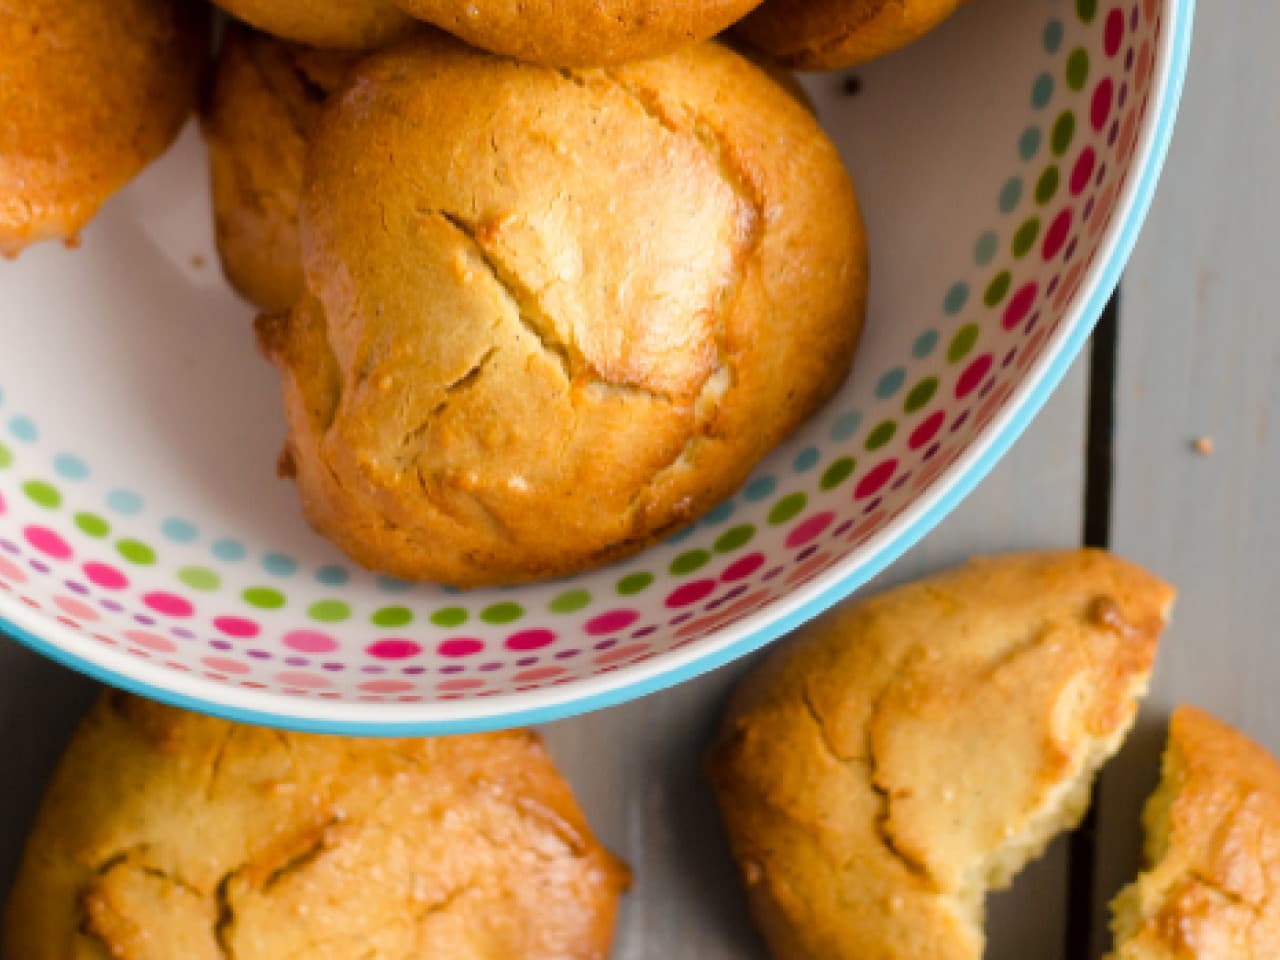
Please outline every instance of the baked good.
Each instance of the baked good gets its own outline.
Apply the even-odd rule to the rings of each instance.
[[[835,391],[849,368],[862,319],[866,279],[865,242],[854,192],[835,150],[803,105],[743,58],[713,44],[607,71],[554,71],[479,52],[434,33],[364,59],[323,114],[309,158],[300,219],[306,292],[288,318],[266,317],[259,325],[261,343],[281,371],[290,428],[284,467],[294,474],[309,521],[361,564],[401,577],[470,585],[557,576],[622,557],[692,520],[737,488],[760,458]]]
[[[929,32],[957,10],[963,0],[765,0],[765,2],[735,27],[735,32],[747,42],[776,58],[787,68],[806,71],[840,69],[864,63],[905,46]]]
[[[478,47],[523,60],[554,66],[603,66],[663,55],[716,35],[756,6],[761,0],[520,0],[396,0],[407,13],[440,27]]]
[[[978,560],[950,572],[842,606],[801,631],[746,679],[736,692],[708,765],[731,846],[743,873],[754,917],[778,960],[978,960],[983,954],[983,901],[988,890],[1001,888],[1059,832],[1076,824],[1087,808],[1092,775],[1116,750],[1134,718],[1173,595],[1171,588],[1140,569],[1100,551],[1021,554]]]
[[[242,295],[266,311],[286,311],[296,302],[303,288],[297,217],[307,143],[325,101],[361,54],[349,51],[323,50],[282,41],[237,24],[227,27],[217,61],[213,86],[203,125],[209,152],[213,206],[218,250],[227,279]]]
[[[1111,960],[1270,960],[1280,955],[1280,764],[1263,748],[1224,723],[1199,710],[1183,706],[1172,717],[1161,783],[1144,810],[1145,853],[1148,869],[1113,901],[1113,929],[1117,946]]]
[[[212,0],[219,6],[240,20],[272,35],[299,43],[323,48],[374,49],[404,37],[413,30],[413,19],[401,11],[392,0]]]
[[[98,701],[70,742],[38,814],[4,918],[4,956],[24,960],[255,960],[447,957],[451,960],[603,960],[608,954],[618,897],[629,881],[626,868],[595,841],[572,795],[534,734],[523,731],[429,739],[367,739],[298,734],[228,723],[109,691]]]
[[[0,0],[0,191],[0,255],[13,256],[30,243],[59,237],[72,242],[102,204],[170,144],[195,104],[207,41],[207,10],[188,0]]]

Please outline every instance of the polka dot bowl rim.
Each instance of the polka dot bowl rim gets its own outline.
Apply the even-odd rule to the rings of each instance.
[[[74,642],[74,630],[19,602],[15,594],[0,592],[0,629],[42,654],[103,681],[167,703],[243,721],[311,731],[366,735],[443,734],[540,723],[624,702],[694,677],[756,650],[829,608],[880,572],[939,523],[976,486],[1007,451],[1045,403],[1083,347],[1117,283],[1149,209],[1170,142],[1190,52],[1195,0],[1158,0],[1165,29],[1158,35],[1150,109],[1138,135],[1130,174],[1116,201],[1115,214],[1056,329],[987,425],[918,497],[868,540],[782,598],[689,644],[614,670],[575,679],[570,683],[479,698],[405,703],[378,703],[300,698],[218,684],[194,674],[179,673],[147,659],[128,660]]]

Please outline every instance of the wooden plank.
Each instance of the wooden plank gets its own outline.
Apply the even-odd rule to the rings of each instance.
[[[602,838],[633,865],[637,882],[624,907],[616,960],[750,960],[766,956],[750,927],[739,887],[701,769],[702,756],[730,688],[750,664],[738,663],[682,686],[618,708],[546,726],[548,740]],[[1082,360],[1013,451],[980,488],[938,529],[879,578],[876,587],[911,579],[960,561],[974,553],[1078,543],[1082,523],[1085,366]],[[1020,879],[1017,890],[994,898],[990,908],[992,941],[987,960],[1060,960],[1065,926],[1066,876],[1065,845],[1061,843]]]
[[[1276,317],[1276,224],[1280,222],[1280,195],[1273,183],[1280,156],[1280,108],[1274,96],[1280,73],[1270,40],[1280,34],[1280,5],[1224,0],[1200,18],[1180,124],[1160,192],[1126,279],[1121,316],[1113,528],[1114,548],[1164,574],[1181,588],[1181,597],[1158,664],[1156,680],[1137,734],[1103,779],[1100,810],[1094,953],[1108,945],[1101,905],[1135,872],[1140,841],[1137,813],[1156,776],[1168,712],[1182,702],[1209,709],[1280,753],[1280,699],[1274,694],[1280,659],[1274,628],[1280,601],[1280,326]],[[1196,455],[1192,444],[1199,435],[1213,437],[1213,456]]]

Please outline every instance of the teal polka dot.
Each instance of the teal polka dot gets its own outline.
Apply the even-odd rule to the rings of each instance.
[[[171,517],[164,520],[161,526],[161,531],[164,536],[171,541],[179,543],[189,543],[195,540],[198,534],[194,525],[183,519],[175,517]]]
[[[915,358],[920,359],[927,358],[936,348],[939,341],[939,333],[935,330],[929,330],[917,337],[912,347],[912,353]]]
[[[1019,140],[1019,154],[1022,160],[1029,161],[1038,153],[1042,140],[1042,133],[1039,127],[1033,127],[1026,128]]]
[[[1046,52],[1052,54],[1057,52],[1061,47],[1064,35],[1064,27],[1061,21],[1055,19],[1050,21],[1045,27],[1043,35],[1043,41]]]
[[[733,514],[736,506],[732,500],[725,500],[710,511],[703,517],[701,522],[706,526],[714,526],[719,525],[727,521]]]
[[[55,472],[64,479],[72,481],[79,481],[87,478],[89,474],[88,466],[79,458],[71,454],[61,453],[54,457],[53,464]]]
[[[247,553],[246,549],[240,542],[233,539],[220,539],[211,545],[211,551],[216,558],[225,562],[236,562],[244,559]]]
[[[1022,197],[1023,187],[1021,179],[1017,177],[1011,177],[1001,189],[998,200],[999,209],[1003,213],[1011,213],[1017,208]]]
[[[820,456],[820,452],[814,447],[804,449],[793,461],[793,470],[797,473],[803,473],[813,468],[819,462]]]
[[[335,565],[329,565],[318,568],[314,575],[316,580],[323,585],[332,586],[339,586],[344,584],[349,580],[350,574],[345,568]]]
[[[967,302],[969,294],[969,286],[963,282],[956,282],[948,291],[944,299],[944,312],[950,316],[954,316],[961,312]]]
[[[999,239],[995,231],[987,231],[981,235],[975,243],[974,254],[975,263],[980,266],[985,266],[991,263],[999,247]]]
[[[688,526],[678,531],[667,538],[666,542],[669,544],[677,544],[692,536],[695,531],[695,526]]]
[[[462,589],[449,584],[441,584],[440,589],[445,593],[452,596],[461,595],[467,592]]]
[[[858,411],[852,411],[842,415],[836,420],[831,429],[831,436],[833,441],[842,443],[851,439],[857,432],[862,423],[862,414]]]
[[[115,512],[126,515],[137,515],[143,510],[143,500],[137,493],[122,489],[117,489],[108,493],[106,502],[108,507]]]
[[[383,592],[395,594],[407,592],[413,588],[413,584],[409,582],[385,575],[381,575],[376,580],[377,588]]]
[[[272,552],[263,556],[262,561],[263,569],[270,574],[278,576],[290,576],[297,570],[297,564],[294,559],[284,554]]]
[[[747,500],[753,502],[762,500],[770,497],[776,488],[776,480],[770,476],[761,476],[751,480],[744,489],[744,495]]]
[[[906,378],[906,372],[904,368],[898,367],[889,371],[882,376],[877,384],[876,395],[881,400],[891,399],[902,388]],[[818,457],[818,452],[814,449],[814,461],[816,464]]]
[[[38,438],[39,432],[34,422],[24,416],[15,416],[9,420],[9,428],[14,437],[21,441],[29,443],[35,442]]]
[[[1037,78],[1033,85],[1031,99],[1032,106],[1037,109],[1041,109],[1048,105],[1052,98],[1054,89],[1054,81],[1052,75],[1043,72]]]

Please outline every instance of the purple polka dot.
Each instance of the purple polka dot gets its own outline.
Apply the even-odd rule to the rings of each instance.
[[[272,654],[267,650],[259,648],[246,649],[246,654],[250,657],[260,660],[267,660],[272,659]]]
[[[484,672],[491,672],[502,668],[504,664],[499,661],[491,661],[483,664],[478,667],[478,670]]]
[[[285,658],[284,663],[291,667],[305,667],[309,665],[310,661],[308,658],[297,656],[290,656]]]
[[[333,661],[322,663],[322,669],[333,672],[338,672],[345,669],[345,665],[344,663]]]
[[[208,641],[208,645],[215,650],[224,651],[228,651],[233,649],[233,644],[224,640],[217,639]]]
[[[569,659],[577,656],[582,652],[576,648],[570,648],[558,651],[555,655],[555,659]]]
[[[690,620],[694,615],[692,611],[687,611],[676,616],[669,621],[669,625],[674,626],[678,626]]]
[[[526,667],[534,665],[538,663],[540,659],[538,656],[530,656],[521,658],[516,661],[516,666],[521,667]]]
[[[182,627],[173,627],[170,631],[172,635],[185,640],[195,639],[195,635],[193,631]]]
[[[386,668],[380,665],[369,664],[361,666],[361,672],[365,674],[376,675],[382,674],[386,672]]]
[[[1023,330],[1024,336],[1030,334],[1031,332],[1036,326],[1041,318],[1041,313],[1037,310],[1028,321]]]
[[[466,668],[462,665],[458,664],[449,664],[439,668],[439,673],[446,675],[450,675],[464,672]]]
[[[867,503],[863,508],[862,513],[865,516],[874,512],[881,506],[882,498],[876,496],[876,498]]]
[[[819,547],[815,544],[807,547],[798,553],[794,559],[798,563],[805,561],[815,553],[816,553]]]
[[[922,462],[927,462],[937,455],[941,446],[939,442],[934,442],[929,448],[922,457]]]
[[[850,520],[846,520],[837,526],[832,532],[832,538],[839,537],[851,530],[855,522],[851,519]]]
[[[89,592],[88,587],[78,581],[68,580],[65,583],[66,588],[75,593],[81,595],[87,595]]]
[[[899,490],[912,478],[912,471],[907,471],[896,478],[891,486],[891,490]]]
[[[649,636],[656,632],[659,628],[655,625],[648,625],[632,632],[629,636],[633,639],[637,639]]]
[[[778,565],[765,573],[761,578],[761,582],[766,582],[775,578],[783,573],[786,568],[782,565]]]
[[[38,573],[42,575],[46,575],[51,571],[51,567],[47,564],[37,559],[33,558],[29,560],[29,566]]]
[[[155,619],[145,615],[139,614],[135,614],[133,618],[136,622],[144,626],[154,626],[157,622]]]
[[[17,556],[20,552],[20,548],[16,544],[9,540],[5,539],[0,539],[0,548],[9,553]]]
[[[607,650],[615,646],[619,641],[615,638],[611,638],[594,644],[593,649],[597,651],[602,651]]]

